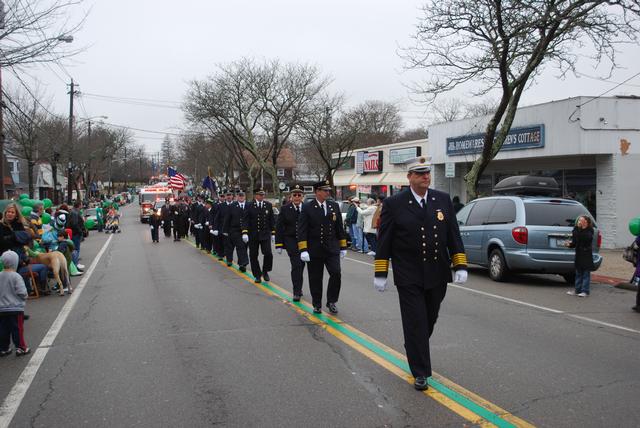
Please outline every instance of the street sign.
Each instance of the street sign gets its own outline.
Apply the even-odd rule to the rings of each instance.
[[[455,176],[455,163],[453,162],[446,162],[445,165],[445,177],[448,178],[454,178]]]

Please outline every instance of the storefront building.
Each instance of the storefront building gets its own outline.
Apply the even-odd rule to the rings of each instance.
[[[595,218],[603,236],[603,248],[620,248],[629,245],[633,238],[627,226],[629,220],[640,215],[640,97],[577,97],[518,109],[511,130],[503,147],[481,177],[479,191],[481,195],[490,195],[495,184],[506,176],[531,174],[555,177],[565,197],[576,199],[585,205]],[[466,202],[466,191],[464,178],[482,147],[484,128],[490,118],[486,116],[433,125],[429,129],[429,154],[434,165],[432,187],[446,191]]]
[[[428,143],[427,139],[422,139],[380,146],[370,147],[354,151],[344,164],[336,172],[334,176],[334,184],[336,188],[336,198],[340,201],[356,195],[361,199],[371,197],[375,198],[380,195],[389,196],[398,192],[408,185],[405,161],[423,155],[428,155]],[[338,158],[336,153],[333,158]]]

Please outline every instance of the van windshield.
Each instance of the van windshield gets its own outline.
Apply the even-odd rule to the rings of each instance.
[[[525,203],[526,224],[534,226],[564,226],[573,227],[578,216],[583,215],[588,215],[587,209],[580,205],[574,204],[542,203]]]

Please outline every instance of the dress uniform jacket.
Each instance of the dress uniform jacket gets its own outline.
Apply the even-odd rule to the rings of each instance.
[[[422,208],[415,198],[411,190],[407,189],[384,200],[381,214],[376,253],[374,265],[376,277],[387,277],[390,259],[392,259],[395,285],[400,286],[414,284],[422,285],[426,288],[432,288],[452,281],[451,269],[466,269],[467,261],[457,222],[455,211],[448,194],[430,188],[426,194],[427,200],[426,209]]]
[[[263,200],[261,210],[259,207],[259,202],[254,200],[245,204],[244,216],[242,220],[242,232],[248,234],[250,241],[259,241],[270,240],[271,236],[275,234],[275,223],[272,203]]]
[[[327,212],[326,216],[321,205],[315,199],[302,205],[301,213],[298,219],[297,229],[298,249],[301,251],[308,251],[311,258],[322,257],[339,254],[340,250],[347,250],[347,237],[345,233],[339,206],[335,201],[326,200]]]
[[[293,203],[289,203],[283,206],[278,216],[276,224],[275,247],[278,248],[285,248],[289,251],[293,251],[298,252],[296,235],[297,237],[297,223],[299,215],[298,211]],[[300,209],[302,208],[302,204],[300,204]],[[296,245],[290,245],[290,242],[294,244]]]
[[[231,204],[227,204],[226,201],[219,204],[214,217],[214,230],[218,230],[221,235],[223,232],[223,228],[227,214],[228,214]]]
[[[231,235],[235,233],[239,235],[242,231],[242,223],[244,215],[244,211],[249,203],[245,202],[245,209],[241,208],[240,203],[235,200],[228,208],[223,225],[223,232]]]

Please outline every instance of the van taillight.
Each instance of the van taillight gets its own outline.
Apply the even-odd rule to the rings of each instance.
[[[600,248],[601,248],[602,242],[602,235],[600,231],[598,231],[597,240],[597,247]]]
[[[528,231],[526,227],[517,227],[512,229],[512,235],[515,241],[521,244],[527,245],[528,241]]]

